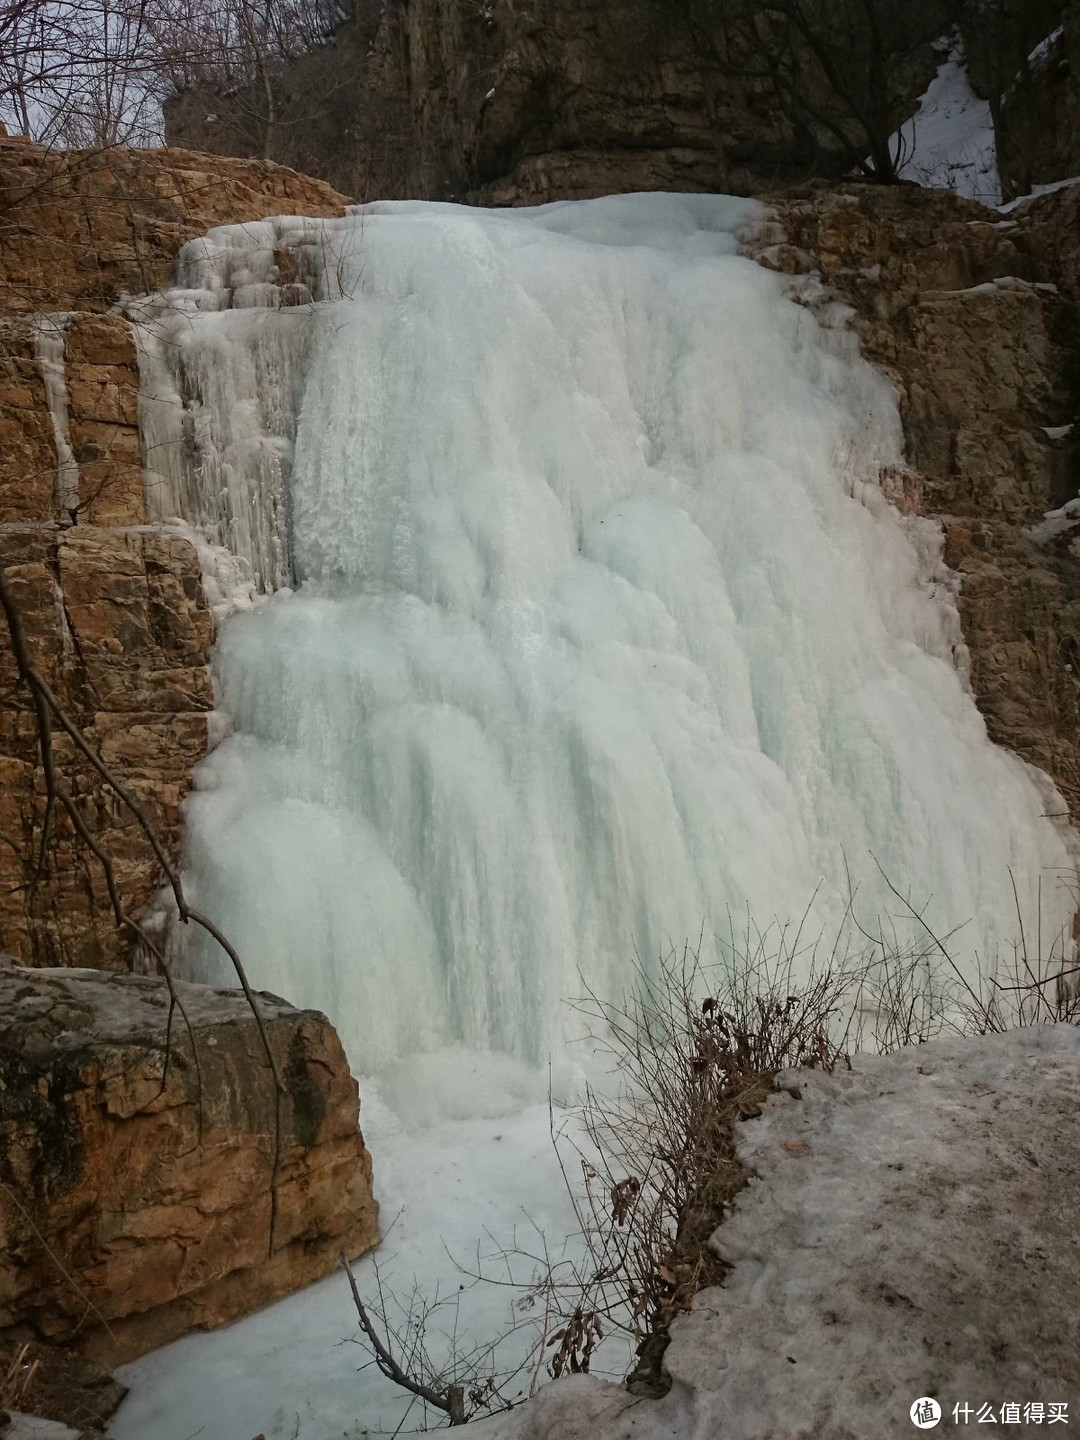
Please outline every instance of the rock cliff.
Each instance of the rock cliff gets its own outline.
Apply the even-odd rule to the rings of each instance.
[[[1080,173],[1080,0],[1070,0],[1062,12],[1046,17],[1030,36],[1026,59],[1016,72],[1007,76],[996,127],[999,167],[1005,199],[1028,193],[1031,188],[1067,179]]]
[[[709,28],[722,7],[710,0],[549,0],[542,8],[495,0],[355,0],[351,18],[324,44],[282,63],[276,77],[278,121],[271,136],[259,119],[263,109],[262,81],[223,96],[214,88],[181,90],[165,103],[166,132],[171,143],[238,156],[269,154],[326,179],[359,198],[465,199],[482,204],[521,204],[646,189],[758,191],[813,175],[834,177],[852,168],[833,132],[850,123],[851,105],[831,112],[826,93],[813,95],[817,126],[804,111],[798,125],[764,81],[719,62]],[[1006,199],[1077,172],[1080,149],[1080,0],[966,0],[960,7],[921,0],[901,6],[878,5],[875,13],[894,27],[900,15],[915,35],[945,37],[959,20],[972,85],[991,111]],[[884,69],[898,93],[893,112],[909,112],[932,78],[940,56],[923,45],[898,65],[894,48]],[[852,20],[840,0],[811,9],[820,26],[838,22],[853,47]]]
[[[852,323],[868,356],[888,373],[898,392],[911,470],[894,479],[894,501],[903,509],[930,516],[943,524],[945,562],[962,576],[958,604],[970,660],[971,686],[992,738],[1049,773],[1067,798],[1074,822],[1080,812],[1080,520],[1040,529],[1045,513],[1066,505],[1080,491],[1080,274],[1080,232],[1076,211],[1080,190],[1064,191],[1028,202],[1008,221],[945,192],[853,186],[771,196],[789,241],[758,257],[779,269],[818,271],[832,292],[853,307]]]
[[[25,613],[29,641],[38,663],[72,715],[144,806],[174,855],[191,768],[206,750],[206,716],[213,703],[205,662],[213,633],[194,549],[184,539],[147,527],[137,409],[139,376],[130,326],[104,311],[124,293],[141,292],[167,281],[181,243],[217,223],[251,220],[279,211],[339,215],[344,199],[322,183],[271,164],[171,152],[51,153],[25,142],[0,139],[0,552]],[[130,961],[128,940],[116,933],[100,870],[61,824],[43,884],[31,886],[45,803],[28,696],[16,685],[13,659],[5,639],[0,653],[0,946],[29,964],[125,967]],[[162,879],[145,839],[93,772],[62,744],[58,755],[86,807],[91,829],[114,859],[122,899],[135,912],[149,901]]]
[[[275,1089],[253,1016],[238,992],[179,984],[184,1015],[172,1012],[163,980],[88,970],[29,969],[8,964],[0,970],[0,1347],[10,1337],[51,1339],[110,1365],[129,1359],[192,1328],[218,1325],[331,1271],[343,1251],[358,1255],[377,1240],[377,1208],[371,1194],[371,1163],[357,1125],[357,1092],[336,1035],[326,1018],[264,994],[259,998],[284,1084],[278,1157],[275,1164]]]
[[[274,153],[362,198],[454,199],[483,204],[526,204],[636,190],[753,191],[810,173],[836,175],[851,167],[837,138],[850,122],[850,112],[819,126],[804,114],[796,121],[772,96],[764,80],[720,71],[708,41],[714,9],[682,0],[550,0],[538,7],[507,0],[394,0],[384,4],[360,3],[332,41],[282,65],[278,80],[280,120],[271,140],[253,120],[263,106],[260,88],[238,89],[231,98],[198,88],[177,94],[164,107],[169,142],[231,154]],[[947,27],[947,8],[934,0],[913,0],[895,14],[922,36]],[[904,72],[904,92],[913,102],[935,73],[936,59],[928,45],[918,45]],[[827,94],[813,91],[817,114],[830,110]]]

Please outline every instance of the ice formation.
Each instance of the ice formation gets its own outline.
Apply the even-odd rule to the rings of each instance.
[[[961,677],[958,619],[933,526],[900,521],[874,482],[879,467],[900,462],[901,435],[893,391],[860,357],[839,313],[818,318],[790,298],[791,282],[739,256],[740,241],[769,217],[750,200],[676,195],[620,197],[503,213],[420,203],[375,203],[339,222],[284,219],[218,230],[184,252],[181,288],[142,307],[143,422],[153,514],[195,527],[212,566],[222,624],[214,663],[219,700],[234,728],[203,765],[188,813],[187,884],[240,948],[256,983],[329,1012],[360,1072],[386,1223],[404,1206],[380,1257],[398,1285],[458,1286],[452,1261],[487,1228],[504,1240],[523,1203],[556,1243],[571,1223],[547,1137],[544,1061],[575,1064],[568,999],[587,985],[613,996],[666,944],[739,925],[798,916],[818,885],[819,924],[844,914],[851,870],[863,919],[904,910],[882,885],[872,856],[936,927],[965,926],[953,943],[964,964],[986,963],[1015,930],[1008,870],[1030,915],[1042,880],[1044,941],[1068,910],[1056,882],[1070,857],[1047,812],[1064,808],[1037,774],[991,744]],[[135,1389],[116,1431],[182,1440],[213,1414],[213,1432],[291,1434],[326,1440],[401,1412],[341,1338],[354,1330],[346,1287],[335,1279],[214,1337],[191,1336],[125,1372]],[[476,1339],[501,1333],[507,1294],[495,1290],[469,1321]],[[222,546],[242,560],[248,579],[222,562]],[[210,952],[192,960],[218,979]]]
[[[56,490],[56,508],[62,515],[69,516],[77,510],[79,503],[79,473],[70,442],[68,411],[69,400],[64,361],[64,352],[70,315],[64,313],[38,314],[34,320],[35,351],[41,368],[57,457]]]
[[[329,1011],[365,1072],[409,1053],[460,1047],[540,1064],[565,1041],[566,1002],[585,982],[609,994],[624,987],[635,949],[646,962],[670,941],[726,929],[729,912],[765,923],[798,913],[821,881],[818,915],[842,913],[850,868],[866,915],[888,904],[874,862],[943,930],[964,924],[959,949],[988,960],[1013,931],[1009,869],[1030,912],[1042,875],[1044,922],[1063,919],[1053,886],[1069,857],[1044,812],[1058,808],[1019,762],[993,746],[952,662],[958,634],[950,594],[926,581],[930,562],[866,477],[901,456],[895,397],[841,329],[825,329],[785,294],[785,281],[738,255],[738,235],[766,218],[756,203],[717,196],[632,196],[504,213],[421,203],[375,203],[339,222],[281,221],[218,230],[184,253],[185,282],[143,337],[148,442],[166,506],[245,557],[263,587],[297,586],[222,628],[214,672],[235,732],[204,763],[189,811],[188,882],[248,958],[259,983]],[[297,252],[313,303],[275,309],[281,255]]]

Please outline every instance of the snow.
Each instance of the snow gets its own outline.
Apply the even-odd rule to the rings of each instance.
[[[79,1440],[80,1432],[62,1423],[40,1417],[27,1415],[16,1411],[6,1412],[10,1422],[0,1430],[3,1440]]]
[[[999,206],[1001,213],[1007,213],[1014,210],[1025,202],[1044,195],[1052,194],[1080,183],[1080,176],[1075,176],[1052,182],[1049,182],[1033,186],[1031,191]]]
[[[245,562],[244,583],[271,597],[222,624],[213,668],[232,732],[200,768],[188,812],[186,885],[244,954],[253,983],[330,1014],[359,1075],[386,1224],[406,1205],[387,1248],[399,1275],[458,1283],[441,1243],[471,1252],[487,1226],[503,1237],[525,1209],[557,1238],[568,1224],[541,1097],[572,1098],[592,1069],[568,997],[621,994],[633,962],[703,928],[707,964],[730,912],[784,920],[818,891],[817,925],[842,924],[852,874],[864,922],[908,923],[878,877],[874,857],[940,930],[960,925],[958,965],[990,967],[1014,930],[1009,873],[1030,916],[1042,886],[1044,935],[1057,936],[1072,908],[1053,880],[1071,866],[1065,839],[1043,813],[1064,808],[1045,779],[993,745],[955,667],[961,632],[936,526],[901,523],[876,481],[903,458],[894,390],[862,360],[839,307],[817,317],[792,300],[798,285],[739,255],[740,238],[771,219],[758,203],[729,197],[641,195],[502,212],[414,202],[378,202],[337,221],[279,219],[215,232],[184,253],[181,287],[142,311],[140,348],[152,518],[179,518]],[[212,1337],[191,1336],[124,1371],[133,1392],[114,1428],[119,1440],[177,1440],[195,1433],[290,1435],[299,1409],[303,1440],[327,1440],[394,1417],[372,1374],[353,1379],[352,1321],[343,1284],[333,1279]],[[293,244],[312,303],[288,307],[273,255]],[[475,1336],[501,1330],[509,1293],[476,1294]],[[219,980],[215,956],[202,950],[187,964]]]
[[[929,188],[943,188],[996,207],[1001,199],[997,168],[995,139],[989,104],[972,91],[965,64],[962,42],[957,37],[922,98],[913,117],[903,124],[891,143],[902,142],[905,160],[900,169],[901,176]]]
[[[712,1242],[732,1267],[723,1287],[699,1293],[690,1316],[676,1320],[665,1362],[675,1381],[669,1397],[649,1405],[593,1380],[549,1387],[525,1408],[474,1427],[475,1440],[691,1440],[813,1436],[818,1440],[911,1433],[909,1409],[917,1397],[934,1396],[951,1428],[954,1405],[992,1406],[998,1421],[1005,1403],[1075,1404],[1080,1332],[1080,1127],[1080,1028],[1063,1024],[1016,1030],[1004,1035],[934,1042],[886,1056],[857,1056],[850,1073],[787,1072],[778,1082],[797,1092],[772,1096],[761,1118],[740,1126],[738,1154],[755,1175]]]
[[[1076,497],[1057,509],[1046,512],[1042,521],[1024,530],[1024,535],[1038,546],[1045,546],[1059,536],[1070,531],[1080,524],[1080,497]]]
[[[1058,294],[1058,286],[1050,282],[1032,282],[1020,277],[1007,275],[997,277],[985,282],[958,290],[944,290],[937,293],[943,296],[950,296],[980,294],[990,294],[997,290],[1016,291],[1020,292],[1031,291],[1047,294]]]
[[[1033,48],[1028,57],[1029,64],[1037,70],[1043,66],[1050,58],[1055,47],[1064,36],[1065,28],[1063,24],[1057,27]]]
[[[446,1056],[440,1087],[423,1086],[423,1075],[388,1077],[384,1087],[402,1113],[391,1110],[370,1081],[362,1082],[364,1136],[375,1157],[375,1179],[384,1239],[376,1256],[382,1284],[404,1302],[416,1280],[428,1296],[460,1297],[460,1312],[442,1311],[427,1336],[439,1355],[439,1333],[458,1327],[461,1351],[525,1324],[497,1350],[495,1364],[511,1371],[530,1353],[534,1313],[513,1307],[522,1292],[488,1284],[460,1291],[481,1247],[484,1271],[503,1279],[506,1272],[492,1256],[499,1245],[537,1248],[543,1234],[557,1258],[575,1224],[550,1141],[548,1104],[535,1101],[546,1080],[491,1056],[479,1059]],[[410,1408],[408,1398],[377,1373],[358,1344],[355,1312],[344,1275],[339,1273],[220,1331],[190,1335],[117,1371],[132,1392],[109,1427],[116,1440],[248,1439],[262,1433],[270,1440],[289,1440],[298,1424],[300,1440],[341,1440],[371,1433],[392,1433]],[[373,1260],[369,1257],[353,1266],[362,1292],[369,1300],[378,1292]],[[628,1354],[616,1346],[608,1362],[614,1379],[626,1368]],[[529,1373],[510,1384],[509,1395],[529,1388]],[[421,1411],[414,1407],[405,1428],[419,1428]],[[516,1267],[527,1281],[532,1268],[518,1260]]]

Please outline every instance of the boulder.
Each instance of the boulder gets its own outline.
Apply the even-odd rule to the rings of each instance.
[[[0,965],[0,1339],[57,1342],[108,1365],[123,1362],[195,1328],[218,1326],[330,1272],[343,1251],[355,1256],[377,1243],[377,1210],[371,1188],[371,1162],[357,1124],[358,1092],[335,1031],[325,1017],[264,993],[259,999],[284,1088],[276,1121],[275,1085],[252,1013],[240,992],[178,982],[175,1008],[162,978],[71,969],[36,969]]]

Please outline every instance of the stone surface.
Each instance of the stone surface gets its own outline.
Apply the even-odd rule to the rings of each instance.
[[[176,854],[190,771],[206,750],[206,714],[214,703],[205,659],[211,640],[211,619],[202,594],[197,554],[185,540],[147,528],[12,526],[0,528],[0,560],[6,565],[36,661],[71,715],[148,812],[164,843]],[[8,840],[0,846],[0,946],[30,963],[126,967],[131,942],[116,930],[102,871],[77,840],[66,818],[58,821],[41,884],[31,887],[46,803],[34,721],[25,689],[17,685],[11,650],[0,645],[0,830]],[[133,912],[145,905],[162,881],[159,867],[136,822],[64,735],[56,740],[56,755],[91,832],[113,860],[122,899]]]
[[[1076,821],[1080,812],[1080,526],[1041,546],[1025,532],[1080,491],[1080,226],[1076,222],[1080,191],[1065,191],[1028,203],[1006,222],[976,204],[942,192],[851,185],[771,196],[788,238],[757,258],[788,273],[818,269],[832,292],[853,307],[852,323],[869,358],[884,368],[896,386],[911,470],[900,478],[894,498],[901,507],[939,519],[945,532],[945,560],[963,577],[959,600],[973,691],[992,737],[1053,776]]]
[[[371,1194],[371,1165],[357,1123],[357,1090],[335,1033],[326,1018],[264,994],[260,1000],[287,1093],[282,1099],[280,1156],[275,1174],[274,1086],[252,1014],[239,993],[183,983],[177,987],[186,1017],[171,1015],[164,980],[83,970],[37,970],[8,965],[0,974],[0,1336],[55,1340],[112,1366],[195,1328],[217,1326],[337,1267],[341,1250],[358,1255],[377,1240],[377,1208]]]
[[[50,152],[23,140],[0,137],[0,562],[9,565],[36,657],[74,718],[149,812],[167,849],[177,854],[182,803],[192,767],[204,754],[211,689],[205,666],[212,635],[195,550],[177,536],[147,530],[137,409],[139,376],[131,329],[123,318],[103,313],[124,292],[145,290],[166,282],[182,242],[218,223],[241,222],[279,212],[340,215],[343,199],[323,183],[271,164],[170,151]],[[30,964],[126,966],[131,961],[130,942],[116,932],[100,869],[76,843],[66,820],[58,824],[43,882],[31,888],[44,808],[43,782],[26,694],[16,684],[5,628],[0,655],[0,945]],[[62,739],[57,753],[94,834],[114,860],[122,899],[136,913],[151,900],[162,878],[147,841],[93,772]],[[53,339],[50,386],[40,332],[46,322]]]
[[[139,294],[161,287],[170,277],[180,245],[219,223],[239,223],[276,214],[340,215],[345,199],[324,183],[269,162],[196,154],[181,150],[48,151],[34,144],[0,140],[0,311],[103,311],[125,293]]]
[[[41,367],[36,353],[33,323],[29,316],[0,314],[0,525],[14,521],[46,523],[54,517],[57,467],[56,447]]]

